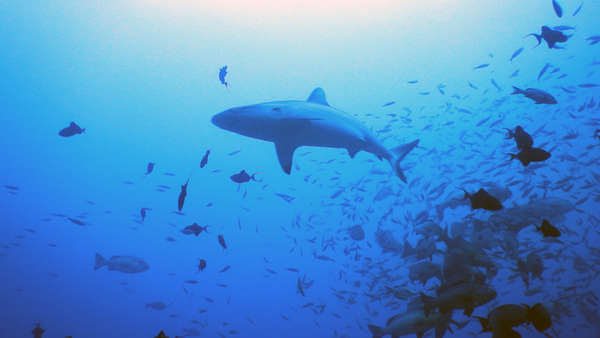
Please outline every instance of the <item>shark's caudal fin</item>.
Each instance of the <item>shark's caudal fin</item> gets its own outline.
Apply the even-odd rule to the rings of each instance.
[[[100,254],[96,253],[95,257],[95,261],[94,270],[96,270],[102,267],[108,263],[106,259],[103,258]]]
[[[418,139],[408,143],[404,144],[395,148],[391,149],[392,156],[389,160],[391,166],[396,174],[403,182],[407,182],[406,178],[400,166],[400,163],[407,154],[418,145],[419,141]]]

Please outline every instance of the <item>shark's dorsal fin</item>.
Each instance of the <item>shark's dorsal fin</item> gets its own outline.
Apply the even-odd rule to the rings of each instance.
[[[286,174],[290,174],[292,166],[293,154],[297,146],[285,141],[275,142],[276,151],[279,162],[282,168]]]
[[[319,87],[315,89],[314,89],[307,100],[308,102],[329,106],[329,104],[327,103],[325,94],[323,89]]]

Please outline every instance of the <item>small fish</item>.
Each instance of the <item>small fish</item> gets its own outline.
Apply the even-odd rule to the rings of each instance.
[[[575,30],[575,27],[571,26],[561,25],[557,26],[554,26],[553,29],[555,30],[562,31],[571,30]]]
[[[519,70],[515,70],[511,75],[510,78],[513,78],[518,76],[519,74]]]
[[[223,235],[219,234],[218,236],[218,240],[219,244],[224,248],[222,249],[227,249],[227,246],[224,239]]]
[[[221,273],[228,271],[231,267],[232,266],[228,265],[226,266],[219,271]]]
[[[505,128],[506,129],[508,133],[506,139],[509,139],[514,138],[518,149],[521,150],[528,148],[531,148],[533,144],[533,140],[531,136],[526,132],[524,130],[521,126],[517,126],[514,131],[514,133],[512,130]]]
[[[583,1],[577,9],[576,9],[572,15],[572,16],[576,16],[580,11],[582,9],[583,3]]]
[[[145,175],[149,175],[153,170],[155,166],[155,163],[153,162],[149,162],[147,165],[147,173],[146,171]]]
[[[477,87],[470,82],[468,82],[468,85],[473,89],[477,90],[479,88]]]
[[[85,224],[84,222],[77,219],[71,218],[72,217],[67,217],[68,220],[75,224],[80,226],[84,226]]]
[[[563,14],[563,13],[562,9],[560,5],[556,0],[552,0],[552,4],[555,12],[558,17],[561,18]]]
[[[469,194],[466,190],[462,189],[465,193],[465,199],[468,198],[470,199],[471,205],[472,210],[479,209],[494,211],[502,209],[502,205],[498,199],[491,195],[484,189],[480,188],[475,194]]]
[[[222,84],[227,88],[228,88],[228,84],[225,79],[225,78],[227,74],[227,69],[228,67],[226,65],[221,68],[220,67],[219,74],[219,79]]]
[[[198,269],[199,271],[203,271],[206,268],[207,264],[206,260],[202,259],[199,260]]]
[[[521,151],[517,154],[508,154],[511,160],[517,158],[519,159],[523,166],[528,166],[532,162],[542,162],[546,160],[551,157],[551,154],[542,149],[538,148],[526,148]]]
[[[474,67],[473,70],[475,70],[485,68],[491,65],[489,64],[481,64],[479,65]]]
[[[546,63],[544,67],[542,69],[538,75],[537,80],[539,81],[540,79],[547,70],[551,65],[548,63]]]
[[[561,233],[558,228],[549,223],[549,221],[545,219],[543,219],[541,226],[536,228],[537,231],[541,231],[544,237],[558,237],[562,234]]]
[[[276,195],[283,199],[285,202],[290,203],[295,199],[295,197],[280,193],[275,193],[275,195]]]
[[[305,294],[302,286],[302,282],[300,277],[298,277],[297,282],[297,293],[299,293],[303,296],[305,296]]]
[[[146,211],[151,210],[150,208],[141,208],[140,210],[140,214],[142,221],[143,223],[145,219],[147,214]]]
[[[537,34],[533,33],[527,35],[524,37],[533,36],[537,39],[538,43],[536,47],[540,45],[542,40],[546,41],[548,48],[553,49],[563,49],[563,47],[556,46],[556,43],[562,43],[567,41],[571,37],[566,35],[560,31],[551,29],[547,26],[542,26],[541,30],[541,34]]]
[[[390,106],[396,103],[395,102],[395,101],[392,101],[388,102],[381,106],[384,107]]]
[[[255,173],[250,176],[245,170],[241,170],[239,173],[231,175],[230,178],[232,181],[240,184],[248,182],[251,180],[258,182],[263,182],[257,179],[256,180],[255,175],[259,173]]]
[[[85,132],[85,128],[80,128],[75,122],[71,122],[69,126],[64,128],[63,129],[59,131],[59,136],[65,137],[69,137],[73,136],[77,134],[81,134]]]
[[[181,190],[178,199],[178,210],[180,213],[184,205],[185,199],[187,195],[187,187],[189,183],[189,177],[185,184],[181,186]]]
[[[409,83],[407,84],[414,84],[418,83],[418,80],[412,80],[407,82]]]
[[[585,83],[583,84],[579,84],[578,86],[582,88],[593,88],[598,87],[600,86],[599,84],[589,83]]]
[[[501,89],[494,79],[492,77],[491,82],[494,86],[500,93]]]
[[[10,185],[4,185],[4,186],[7,190],[18,191],[19,189],[19,187]]]
[[[190,235],[192,234],[196,236],[203,232],[207,232],[207,229],[208,225],[204,226],[200,226],[196,223],[194,222],[193,224],[185,227],[182,231],[180,232],[186,235]]]
[[[510,59],[510,62],[514,61],[512,60],[514,59],[521,54],[524,49],[522,46],[521,48],[517,49],[512,55]]]
[[[539,89],[531,88],[527,88],[526,90],[522,90],[514,85],[513,87],[513,91],[512,95],[520,94],[532,100],[537,104],[557,104],[556,99],[550,94],[546,92]]]
[[[208,161],[208,157],[210,153],[210,150],[207,150],[204,155],[202,159],[201,160],[200,164],[200,168],[204,168],[206,165]]]

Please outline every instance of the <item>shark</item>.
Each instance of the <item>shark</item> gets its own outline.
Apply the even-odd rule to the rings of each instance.
[[[212,124],[222,129],[248,137],[262,140],[274,143],[279,164],[285,173],[289,175],[292,168],[293,154],[298,147],[309,146],[346,149],[350,157],[354,158],[359,151],[363,151],[373,154],[381,160],[388,161],[395,175],[406,183],[406,178],[399,164],[408,153],[418,145],[419,139],[403,144],[391,149],[386,148],[365,126],[341,110],[331,107],[327,101],[323,88],[316,88],[311,93],[307,100],[293,100],[266,102],[250,105],[231,108],[215,115],[211,119]]]

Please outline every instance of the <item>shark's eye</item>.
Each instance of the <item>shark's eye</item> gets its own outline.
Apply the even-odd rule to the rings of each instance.
[[[271,110],[275,111],[279,111],[277,112],[281,111],[281,108],[277,107],[275,107]]]

